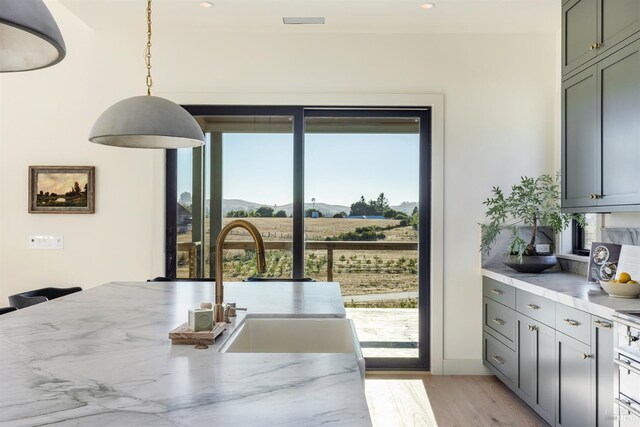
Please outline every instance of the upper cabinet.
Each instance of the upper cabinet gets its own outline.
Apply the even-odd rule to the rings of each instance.
[[[563,76],[597,58],[628,38],[637,34],[640,30],[640,0],[571,0],[563,5],[563,33],[562,56]]]
[[[640,149],[640,51],[640,0],[570,0],[563,5],[563,48],[562,119],[562,206],[565,211],[582,212],[640,211]]]

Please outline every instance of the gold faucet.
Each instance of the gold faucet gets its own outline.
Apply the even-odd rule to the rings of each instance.
[[[215,268],[216,268],[215,289],[214,322],[229,322],[229,309],[233,307],[224,303],[223,270],[223,247],[225,239],[231,230],[235,228],[243,228],[249,232],[256,244],[257,267],[258,273],[264,273],[266,270],[265,252],[263,240],[257,228],[252,224],[245,220],[234,220],[225,226],[219,233],[216,243],[216,259]]]

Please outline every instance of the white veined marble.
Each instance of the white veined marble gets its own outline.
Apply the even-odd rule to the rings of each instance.
[[[227,354],[215,352],[220,342],[206,350],[197,350],[192,346],[171,346],[167,332],[186,320],[187,310],[212,299],[213,291],[208,283],[112,283],[11,313],[0,317],[0,425],[23,426],[43,425],[135,426],[195,426],[200,424],[234,426],[371,426],[357,363],[352,354]],[[231,283],[225,285],[226,299],[249,309],[249,315],[308,317],[324,316],[344,317],[344,310],[337,283]]]

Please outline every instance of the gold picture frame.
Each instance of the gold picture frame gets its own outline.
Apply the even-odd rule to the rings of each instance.
[[[28,212],[46,214],[95,214],[95,167],[91,166],[29,166],[29,199]]]

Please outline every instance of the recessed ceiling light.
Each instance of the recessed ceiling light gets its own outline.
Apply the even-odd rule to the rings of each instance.
[[[431,9],[435,7],[435,4],[433,3],[425,3],[420,6],[421,8],[426,10],[427,9]]]
[[[204,8],[209,8],[215,5],[211,2],[207,1],[199,3],[201,4],[199,5]]]
[[[325,17],[283,17],[283,23],[289,25],[293,25],[297,24],[300,25],[321,24],[319,25],[325,24]]]

